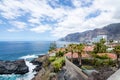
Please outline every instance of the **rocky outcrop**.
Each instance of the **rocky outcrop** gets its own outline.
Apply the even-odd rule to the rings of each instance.
[[[34,65],[38,65],[36,67],[33,71],[34,71],[38,72],[42,67],[42,63],[44,62],[41,62],[36,59],[35,59],[30,62]]]
[[[1,59],[0,64],[0,74],[13,74],[11,73],[18,74],[24,74],[28,72],[29,72],[29,70],[26,64],[25,65],[25,61],[23,60],[9,61],[2,61]]]

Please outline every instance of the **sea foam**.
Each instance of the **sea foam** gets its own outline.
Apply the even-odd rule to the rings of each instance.
[[[34,58],[38,58],[38,55],[25,55],[27,56],[23,56],[18,59],[25,59],[25,60]]]
[[[35,70],[33,73],[33,69],[37,66],[35,65],[34,65],[28,61],[26,60],[25,59],[26,64],[29,68],[29,72],[24,75],[17,78],[16,80],[31,80],[34,76],[36,74]]]
[[[31,62],[30,64],[30,59],[33,59],[39,57],[36,55],[28,55],[26,56],[21,57],[18,59],[24,59],[27,66],[28,66],[29,70],[29,72],[23,75],[9,74],[0,75],[0,80],[31,80],[34,76],[36,73],[36,72],[32,70],[37,66],[35,64],[34,66]]]

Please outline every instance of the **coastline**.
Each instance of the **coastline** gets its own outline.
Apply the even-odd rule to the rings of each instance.
[[[23,74],[15,74],[14,72],[8,74],[7,73],[3,74],[2,73],[0,74],[0,80],[8,80],[9,79],[9,80],[21,80],[22,79],[22,80],[26,80],[27,79],[27,80],[30,80],[35,77],[35,74],[37,74],[37,72],[34,70],[38,66],[34,64],[31,61],[32,59],[34,59],[34,58],[37,59],[38,57],[42,55],[27,55],[19,58],[19,59],[16,60],[0,60],[4,62],[8,63],[8,62],[13,62],[11,63],[11,66],[14,66],[14,64],[13,64],[15,61],[20,61],[20,60],[23,60],[25,64],[28,67],[29,71]],[[19,63],[19,64],[22,64],[22,63]],[[1,63],[0,66],[2,66]],[[43,55],[43,54],[42,54]],[[44,55],[45,55],[45,54]]]

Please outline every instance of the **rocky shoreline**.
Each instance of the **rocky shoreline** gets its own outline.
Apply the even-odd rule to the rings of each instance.
[[[6,61],[0,60],[0,74],[13,74],[11,73],[18,74],[24,74],[28,72],[29,72],[28,66],[26,65],[25,60],[21,59],[21,60],[10,61]]]

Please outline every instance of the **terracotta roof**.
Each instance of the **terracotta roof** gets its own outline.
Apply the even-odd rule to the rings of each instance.
[[[61,51],[65,51],[65,48],[57,48],[56,50],[57,52]]]
[[[94,46],[85,46],[84,51],[90,51],[90,52],[94,50]]]
[[[116,59],[117,58],[116,54],[112,53],[98,53],[99,56],[106,55],[110,58],[112,59]]]
[[[82,58],[89,58],[91,56],[89,54],[85,53],[83,55],[82,53]],[[69,58],[71,58],[72,57],[72,53],[70,52],[68,52],[68,53],[63,56],[65,56]],[[78,58],[78,53],[73,53],[73,59],[74,58]]]

